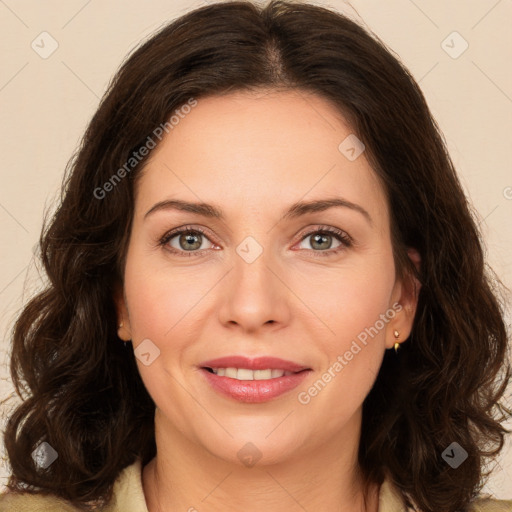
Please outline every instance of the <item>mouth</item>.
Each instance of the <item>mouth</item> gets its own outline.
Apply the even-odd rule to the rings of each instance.
[[[307,371],[308,369],[301,370],[297,372],[279,369],[267,368],[269,369],[254,370],[246,368],[234,368],[236,367],[219,368],[203,367],[203,369],[220,377],[227,377],[241,381],[264,380],[268,380],[296,374]]]
[[[236,378],[233,369],[240,370],[242,378],[239,380],[244,380],[243,375],[249,375],[246,370],[255,371],[275,371],[279,370],[285,372],[296,373],[306,369],[312,369],[307,366],[296,362],[280,358],[269,356],[262,356],[254,358],[238,355],[232,355],[202,362],[200,365],[201,368],[209,369],[216,373],[220,370],[229,370],[229,377]]]
[[[300,364],[285,360],[271,357],[263,357],[252,359],[241,356],[231,356],[202,363],[200,367],[201,373],[211,388],[225,397],[241,402],[250,403],[259,403],[272,400],[290,391],[299,385],[313,370]]]

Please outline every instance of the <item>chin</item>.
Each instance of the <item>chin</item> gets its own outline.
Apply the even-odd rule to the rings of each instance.
[[[243,430],[244,434],[241,434],[242,430],[240,430],[231,438],[224,432],[220,439],[213,439],[203,440],[203,447],[213,455],[231,464],[235,464],[249,468],[256,466],[268,466],[289,461],[298,455],[298,450],[304,446],[304,442],[290,436],[282,437],[276,432],[269,434],[279,423],[273,422],[273,427],[263,432],[259,430],[254,432],[250,429]]]

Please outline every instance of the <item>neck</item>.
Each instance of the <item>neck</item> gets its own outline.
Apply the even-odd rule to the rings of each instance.
[[[356,416],[344,432],[331,440],[314,446],[309,450],[301,448],[285,461],[249,467],[218,458],[174,429],[157,414],[155,418],[157,456],[144,467],[142,478],[148,512],[168,512],[176,510],[198,512],[207,508],[211,512],[235,512],[241,510],[249,512],[280,512],[284,509],[292,511],[317,510],[328,512],[378,512],[378,498],[379,486],[372,485],[367,495],[365,508],[362,480],[357,465],[357,449],[359,438],[359,430],[352,428],[360,422],[360,414]]]

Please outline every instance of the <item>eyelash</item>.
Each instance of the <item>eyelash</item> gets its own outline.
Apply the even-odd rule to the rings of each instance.
[[[315,256],[322,257],[326,257],[334,255],[347,248],[351,247],[354,244],[352,238],[347,234],[339,229],[326,226],[321,227],[303,234],[302,237],[299,241],[299,243],[303,241],[309,236],[316,234],[325,234],[334,235],[335,238],[342,243],[338,248],[321,251],[309,250],[313,252]],[[197,227],[185,226],[185,227],[170,231],[161,238],[158,243],[159,246],[164,246],[174,237],[183,233],[199,233],[209,239],[205,231],[201,228]],[[201,251],[184,251],[173,248],[166,248],[169,252],[185,257],[192,257],[197,255]]]

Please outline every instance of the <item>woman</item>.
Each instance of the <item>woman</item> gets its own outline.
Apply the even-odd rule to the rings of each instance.
[[[0,510],[103,510],[127,512],[273,510],[404,511],[512,510],[512,502],[478,497],[484,480],[483,464],[500,452],[506,430],[501,423],[512,413],[500,402],[509,378],[507,335],[496,281],[485,273],[479,233],[436,124],[415,81],[385,46],[343,15],[312,5],[274,1],[262,9],[248,2],[217,3],[186,14],[148,40],[121,67],[90,124],[63,192],[62,203],[41,239],[42,259],[49,278],[48,288],[28,303],[17,321],[13,335],[12,375],[17,387],[26,382],[30,394],[11,416],[4,436],[12,469],[9,490],[0,500]]]

